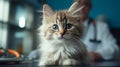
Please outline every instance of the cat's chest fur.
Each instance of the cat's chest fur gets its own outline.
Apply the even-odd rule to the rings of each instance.
[[[45,42],[41,44],[41,51],[44,52],[51,53],[49,54],[53,59],[54,57],[55,62],[56,61],[60,59],[66,59],[72,55],[70,54],[75,54],[75,53],[80,51],[77,51],[81,49],[79,48],[77,48],[78,46],[77,47],[71,44],[69,42],[69,44],[64,41],[60,41],[57,40],[50,42]],[[74,42],[73,44],[75,44]]]

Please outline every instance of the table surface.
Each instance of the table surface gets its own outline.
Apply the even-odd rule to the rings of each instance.
[[[27,61],[25,60],[18,63],[17,64],[11,63],[11,64],[4,64],[4,63],[0,64],[0,67],[38,67],[37,64],[39,62],[37,60],[29,60],[29,61],[28,60]],[[94,66],[97,67],[97,66],[120,66],[120,62],[119,61],[104,61],[104,62],[95,62],[95,63],[92,63],[90,65],[87,65],[87,67],[92,67]],[[76,66],[69,66],[69,67],[76,67]],[[54,66],[54,67],[59,67],[59,66]],[[50,66],[50,67],[53,67],[53,66]],[[42,67],[42,66],[41,66]],[[61,66],[60,66],[61,67]],[[66,67],[66,66],[65,66]],[[77,67],[78,67],[78,66]]]

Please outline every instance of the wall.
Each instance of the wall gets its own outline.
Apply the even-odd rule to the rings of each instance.
[[[93,17],[95,17],[100,14],[103,14],[107,17],[110,27],[115,28],[120,28],[120,22],[119,18],[120,14],[120,6],[119,8],[120,4],[120,0],[92,0],[93,5],[93,9],[91,11],[90,15]]]
[[[93,7],[90,13],[90,16],[94,18],[98,17],[97,16],[101,14],[105,15],[108,21],[108,25],[109,24],[111,28],[120,28],[120,22],[119,18],[120,14],[120,6],[119,8],[120,4],[120,0],[92,0]],[[71,5],[73,1],[71,0],[46,0],[49,5],[52,6],[53,9],[57,10],[69,8],[70,4]]]
[[[46,0],[46,1],[53,9],[57,10],[69,8],[69,7],[72,3],[74,1],[70,0]]]

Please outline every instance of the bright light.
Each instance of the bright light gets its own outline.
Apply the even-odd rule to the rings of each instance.
[[[19,26],[20,28],[24,28],[25,26],[25,17],[20,17],[19,20]]]

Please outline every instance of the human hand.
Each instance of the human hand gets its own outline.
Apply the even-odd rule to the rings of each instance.
[[[88,53],[92,62],[95,62],[96,60],[103,59],[101,55],[99,53],[95,52],[90,52]]]

